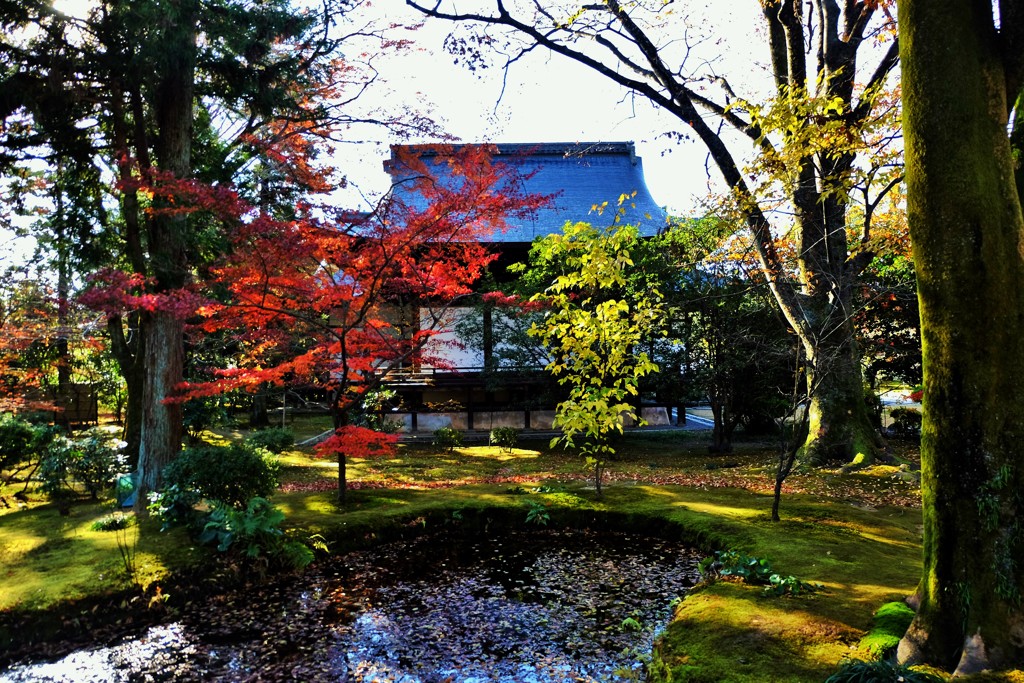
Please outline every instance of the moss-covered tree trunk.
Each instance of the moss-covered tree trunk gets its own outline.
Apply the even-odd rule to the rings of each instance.
[[[857,305],[856,293],[863,261],[859,258],[851,258],[847,242],[847,224],[850,201],[848,194],[822,192],[822,183],[825,187],[850,173],[855,155],[848,153],[835,156],[820,154],[802,158],[800,181],[793,193],[797,231],[800,295],[796,297],[777,297],[781,309],[804,348],[806,389],[809,402],[807,435],[798,457],[807,464],[844,463],[854,467],[869,464],[881,446],[880,436],[872,424],[864,397],[861,355],[856,340],[853,318]],[[845,101],[852,101],[851,84],[838,74],[855,66],[848,56],[832,67],[831,94]]]
[[[806,439],[799,456],[801,461],[813,465],[844,463],[848,465],[858,466],[870,463],[882,444],[879,433],[872,424],[865,399],[857,346],[851,331],[836,335],[836,343],[820,342],[813,344],[803,343],[807,389],[809,401]],[[840,321],[843,326],[850,327],[849,321]]]
[[[898,649],[901,662],[924,662],[965,673],[990,668],[1024,668],[1024,472],[1024,224],[1014,179],[1014,164],[1007,136],[1008,104],[1004,59],[1015,59],[994,23],[991,4],[965,0],[936,3],[923,0],[899,0],[909,219],[917,274],[923,336],[924,416],[922,431],[922,482],[924,529],[924,571],[917,595],[919,612]]]

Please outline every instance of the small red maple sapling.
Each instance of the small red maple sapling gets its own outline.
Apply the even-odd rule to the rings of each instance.
[[[335,456],[342,454],[351,457],[365,458],[388,457],[395,455],[398,435],[381,432],[370,428],[349,425],[336,430],[334,434],[314,448],[314,452],[318,457]]]

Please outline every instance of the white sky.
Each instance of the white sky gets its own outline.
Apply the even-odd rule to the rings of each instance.
[[[705,168],[706,150],[698,141],[677,142],[662,136],[666,131],[689,132],[683,123],[638,99],[631,99],[617,85],[567,58],[539,52],[512,67],[502,96],[500,61],[480,75],[454,64],[441,45],[452,25],[434,20],[413,34],[421,51],[399,55],[379,62],[383,74],[398,98],[423,97],[450,133],[467,142],[536,142],[633,141],[643,162],[647,182],[655,201],[681,214],[696,212],[699,199],[708,193],[708,174]],[[716,3],[706,21],[722,27],[722,43],[708,47],[711,58],[720,57],[728,71],[728,61],[735,61],[747,76],[758,71],[750,67],[751,58],[766,62],[768,54],[750,53],[764,43],[754,37],[758,6],[756,0],[742,0],[738,9],[731,3]],[[379,12],[386,8],[389,21],[415,20],[419,16],[406,8],[403,0],[386,0],[373,5]],[[379,162],[366,165],[367,171],[351,175],[353,181],[376,188],[375,183],[384,182]],[[351,159],[374,148],[360,150],[342,149],[342,159]],[[375,155],[378,160],[387,155],[386,145]],[[717,169],[711,169],[712,180],[718,182]]]
[[[452,25],[434,20],[410,35],[416,42],[415,49],[374,61],[387,84],[371,93],[365,107],[387,107],[399,102],[408,104],[419,101],[448,132],[464,142],[534,142],[633,141],[644,166],[647,183],[656,202],[683,216],[698,213],[699,199],[709,193],[705,148],[692,140],[679,143],[662,136],[667,131],[688,132],[684,125],[640,100],[632,100],[618,86],[570,60],[538,51],[512,68],[502,95],[500,60],[496,59],[493,68],[474,74],[456,64],[443,49],[443,41]],[[374,199],[387,189],[388,178],[381,167],[391,143],[407,141],[392,139],[383,130],[353,132],[359,139],[338,147],[335,165],[345,172],[353,187],[338,200],[356,209],[362,193]],[[712,45],[709,58],[721,58],[726,72],[732,60],[749,76],[752,50],[764,44],[755,35],[758,0],[742,0],[738,3],[710,3],[708,8],[687,8],[687,13],[708,12],[703,26],[719,26],[719,44]],[[404,0],[376,0],[369,8],[379,21],[412,24],[422,18],[406,7]],[[32,240],[12,240],[11,234],[0,230],[0,268],[23,260],[31,250]],[[93,0],[54,0],[54,6],[68,14],[85,16]],[[711,178],[718,183],[717,171],[711,168]],[[752,58],[766,62],[766,55],[758,54]],[[409,142],[433,142],[422,137]]]
[[[466,142],[533,142],[634,141],[643,162],[648,185],[656,202],[684,215],[698,211],[698,200],[709,192],[705,148],[694,140],[679,142],[663,137],[664,132],[688,132],[685,125],[639,99],[633,100],[616,85],[570,60],[538,51],[512,68],[502,96],[500,60],[493,68],[474,74],[455,64],[441,45],[451,26],[444,22],[430,22],[410,36],[416,40],[416,49],[376,60],[388,90],[376,89],[365,106],[387,106],[391,103],[420,101],[449,133]],[[717,34],[715,43],[701,46],[731,78],[749,82],[760,70],[750,68],[753,59],[764,64],[763,41],[756,38],[758,7],[757,0],[742,0],[738,3],[708,3],[708,7],[686,7],[692,19],[702,12],[708,16],[690,22]],[[377,196],[386,189],[387,179],[381,164],[388,155],[388,144],[402,141],[390,139],[384,131],[363,131],[354,132],[361,139],[338,147],[337,163],[358,191]],[[404,0],[379,0],[368,7],[378,20],[397,23],[414,23],[422,18],[406,7]],[[66,13],[83,15],[91,0],[54,0],[54,5]],[[357,203],[357,195],[352,193],[344,201]],[[711,179],[718,183],[717,171],[711,168]],[[421,138],[411,142],[430,142]]]

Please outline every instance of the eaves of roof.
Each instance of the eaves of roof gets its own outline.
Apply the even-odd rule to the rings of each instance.
[[[664,209],[656,203],[646,185],[641,159],[637,156],[632,142],[590,142],[586,143],[503,143],[495,145],[496,155],[502,163],[512,165],[525,179],[523,191],[527,193],[553,196],[551,203],[529,218],[509,218],[507,230],[494,236],[494,241],[501,243],[527,243],[562,229],[565,223],[583,221],[599,226],[611,225],[618,217],[619,222],[637,226],[643,236],[653,236],[666,226],[668,218]],[[442,156],[446,151],[435,145],[398,145],[392,147],[392,158],[384,163],[385,169],[397,181],[408,175],[408,169],[395,159],[397,149],[415,152],[422,159]],[[403,201],[416,204],[416,197],[402,196]],[[407,185],[396,183],[396,192],[400,194]],[[437,169],[444,169],[438,158]]]

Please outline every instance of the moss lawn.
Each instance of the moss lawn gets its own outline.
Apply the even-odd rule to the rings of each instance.
[[[337,464],[315,458],[308,450],[294,449],[282,454],[282,486],[272,500],[288,514],[288,524],[302,534],[322,534],[337,553],[416,528],[428,529],[455,517],[523,519],[531,506],[545,505],[553,524],[610,524],[685,539],[704,550],[733,549],[770,560],[777,572],[824,585],[824,591],[792,597],[770,597],[759,587],[722,579],[699,587],[684,599],[653,652],[652,681],[822,682],[844,657],[870,657],[862,638],[871,627],[873,613],[886,602],[901,600],[914,590],[920,570],[920,513],[916,481],[894,466],[879,466],[853,473],[827,469],[792,476],[785,489],[780,524],[769,521],[774,446],[767,442],[739,443],[732,454],[708,456],[705,434],[674,431],[628,434],[619,445],[620,459],[611,463],[603,500],[598,499],[578,457],[547,448],[546,440],[526,441],[510,452],[482,445],[441,452],[427,444],[403,445],[395,458],[373,460],[353,459],[348,463],[349,495],[344,507],[336,504]],[[195,545],[181,532],[160,532],[151,521],[123,532],[93,531],[92,522],[110,512],[110,503],[80,502],[66,518],[30,487],[27,504],[0,510],[0,640],[15,642],[24,623],[66,621],[75,614],[135,607],[137,612],[168,610],[182,600],[182,576],[216,575],[213,551]],[[127,580],[118,539],[132,546],[140,590]],[[899,455],[913,460],[913,447],[902,447]],[[981,680],[1024,680],[1017,674]],[[218,438],[236,438],[241,432],[222,432]]]

